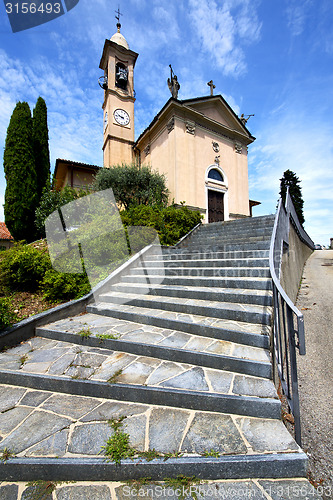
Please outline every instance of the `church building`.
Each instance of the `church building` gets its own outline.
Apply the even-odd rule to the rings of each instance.
[[[204,216],[204,222],[212,222],[252,216],[252,207],[260,203],[249,201],[247,147],[255,140],[246,127],[247,120],[244,116],[238,117],[221,95],[213,95],[213,81],[209,82],[210,95],[183,100],[178,100],[179,82],[172,69],[168,83],[171,94],[170,98],[139,137],[135,141],[134,120],[134,105],[135,101],[134,80],[134,69],[138,54],[130,49],[126,40],[120,31],[121,26],[118,21],[117,31],[109,40],[105,40],[100,66],[104,73],[100,80],[100,86],[104,89],[103,112],[104,125],[103,130],[103,167],[110,167],[114,165],[136,161],[141,165],[148,165],[165,176],[170,194],[170,201],[180,205],[183,201],[189,207],[200,211]],[[69,178],[73,179],[73,171],[80,172],[80,165],[70,161],[71,171],[66,172],[66,160],[58,160],[59,180],[55,171],[55,181],[58,188],[69,183]],[[81,164],[87,179],[89,165]],[[96,166],[91,166],[91,175],[96,172]],[[85,183],[82,179],[77,181],[78,185]],[[78,172],[76,177],[81,178]]]

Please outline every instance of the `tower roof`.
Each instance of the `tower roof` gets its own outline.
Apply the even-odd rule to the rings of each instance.
[[[125,38],[120,32],[121,25],[118,21],[117,26],[117,32],[112,36],[110,40],[123,47],[128,50],[129,50],[129,46]]]

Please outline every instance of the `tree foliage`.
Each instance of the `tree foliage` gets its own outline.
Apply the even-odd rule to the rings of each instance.
[[[301,182],[294,172],[288,169],[284,172],[283,176],[280,180],[280,196],[285,204],[287,189],[289,186],[289,193],[293,202],[299,221],[303,225],[305,221],[303,211],[304,202],[300,185],[300,181]]]
[[[48,135],[47,116],[47,109],[46,104],[43,98],[39,97],[33,112],[33,144],[35,159],[35,166],[37,177],[37,192],[38,198],[40,201],[44,187],[48,185],[50,181],[50,162],[49,147],[48,143],[49,139]]]
[[[41,235],[45,236],[45,221],[50,214],[64,205],[70,202],[88,194],[88,191],[84,190],[78,191],[68,186],[64,186],[66,187],[61,191],[47,187],[44,188],[39,205],[35,212],[35,225],[38,231]]]
[[[123,164],[108,168],[100,169],[97,174],[92,188],[98,191],[110,188],[112,188],[117,203],[123,208],[128,209],[132,206],[144,205],[157,206],[163,207],[167,205],[168,197],[169,193],[166,186],[165,176],[151,170],[149,166],[140,166],[137,164]]]
[[[176,207],[172,205],[168,207],[161,208],[143,205],[135,207],[132,207],[128,210],[120,212],[122,220],[125,226],[145,226],[152,227],[158,232],[161,245],[174,245],[179,239],[185,235],[202,220],[202,216],[199,211],[191,211],[187,206]]]
[[[10,232],[15,240],[22,240],[33,241],[36,235],[34,220],[35,211],[38,204],[37,185],[33,144],[33,125],[30,108],[27,102],[18,102],[12,114],[10,122],[8,127],[4,155],[4,169],[6,181],[5,201],[4,208],[5,222]]]

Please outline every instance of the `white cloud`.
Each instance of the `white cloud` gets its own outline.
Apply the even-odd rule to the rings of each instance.
[[[297,36],[301,35],[304,31],[306,22],[310,14],[309,12],[311,7],[313,6],[313,0],[304,0],[301,2],[298,0],[287,0],[288,5],[286,8],[287,24],[293,36]]]
[[[244,51],[241,47],[242,44],[254,42],[258,40],[260,36],[261,25],[258,20],[256,9],[258,2],[246,0],[227,0],[218,3],[213,0],[190,0],[189,3],[191,21],[204,50],[217,65],[226,74],[241,74],[246,72],[246,64]]]

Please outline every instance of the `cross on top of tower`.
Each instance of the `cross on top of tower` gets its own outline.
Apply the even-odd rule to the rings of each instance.
[[[116,13],[115,18],[116,18],[118,22],[117,23],[118,32],[119,32],[121,27],[120,20],[120,16],[123,15],[120,11],[120,8],[118,4],[118,10],[114,12]]]

